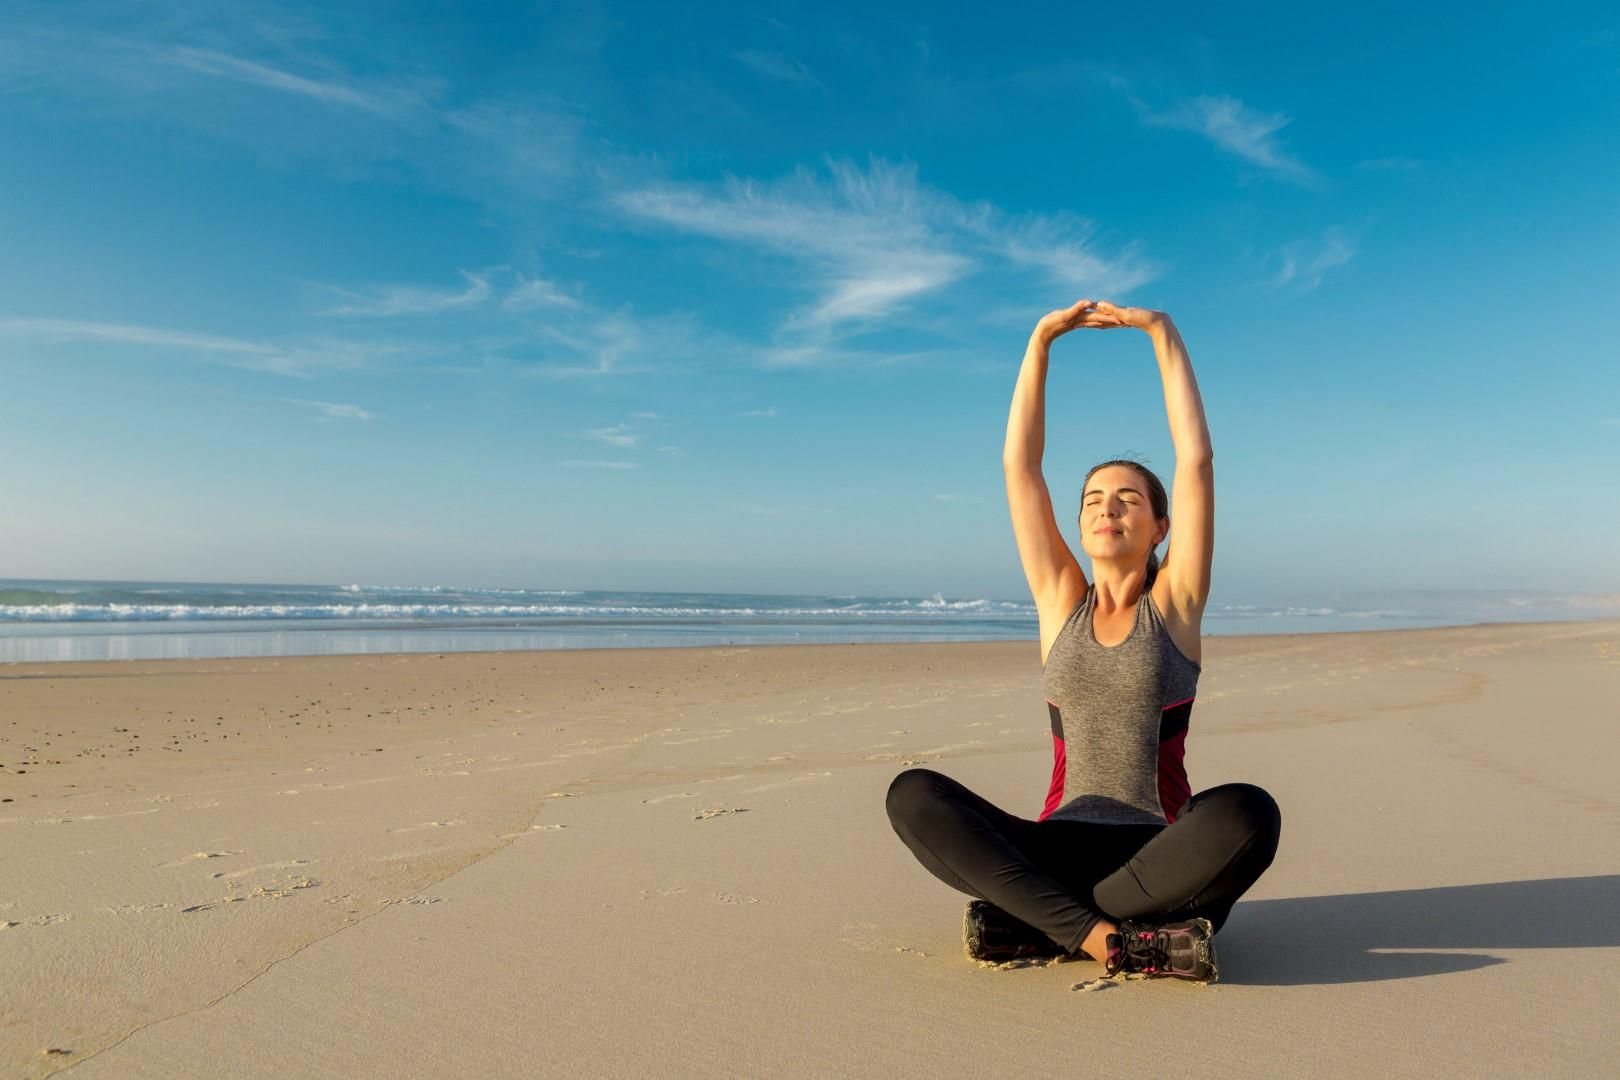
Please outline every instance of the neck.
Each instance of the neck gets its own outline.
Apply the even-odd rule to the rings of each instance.
[[[1141,564],[1122,566],[1108,561],[1094,560],[1093,565],[1092,588],[1094,595],[1094,607],[1099,607],[1106,611],[1133,606],[1139,601],[1146,584],[1146,566]]]

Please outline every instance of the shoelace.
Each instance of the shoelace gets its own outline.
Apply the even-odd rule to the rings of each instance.
[[[1162,930],[1135,930],[1122,936],[1122,944],[1126,961],[1121,969],[1146,974],[1154,974],[1169,966],[1170,938],[1169,932]]]

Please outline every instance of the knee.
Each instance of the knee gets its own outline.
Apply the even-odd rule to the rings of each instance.
[[[1204,792],[1199,802],[1209,804],[1210,809],[1218,812],[1251,838],[1254,847],[1274,852],[1280,837],[1281,815],[1275,800],[1263,788],[1245,783],[1231,783]]]
[[[937,781],[939,774],[931,770],[913,767],[898,774],[889,786],[886,798],[886,809],[891,822],[897,829],[903,824],[916,822],[923,811],[938,800]]]

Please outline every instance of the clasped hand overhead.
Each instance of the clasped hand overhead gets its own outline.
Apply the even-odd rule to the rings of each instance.
[[[1165,313],[1144,308],[1122,307],[1105,300],[1081,299],[1068,308],[1053,311],[1042,317],[1037,325],[1035,333],[1049,342],[1071,330],[1080,329],[1111,329],[1125,327],[1148,331],[1159,321],[1167,319]]]

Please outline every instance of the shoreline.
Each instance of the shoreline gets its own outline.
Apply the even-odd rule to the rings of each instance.
[[[197,663],[259,660],[296,660],[466,655],[493,656],[587,652],[655,652],[715,649],[775,649],[780,648],[984,645],[1038,645],[1039,638],[936,638],[886,639],[870,641],[813,641],[791,642],[753,641],[655,645],[587,644],[559,647],[511,648],[438,648],[366,652],[314,652],[248,653],[224,656],[41,660],[0,660],[0,673],[21,667],[35,666],[55,668],[65,665],[121,665],[135,663]],[[1517,620],[1490,620],[1410,626],[1391,626],[1262,632],[1203,632],[1203,641],[1226,640],[1350,637],[1501,627],[1542,628],[1569,625],[1620,625],[1620,618],[1612,616],[1584,616],[1565,619]],[[315,627],[267,630],[258,633],[311,634],[352,632]],[[239,629],[219,628],[167,632],[200,635],[242,633]],[[78,624],[82,625],[111,626],[124,625],[117,623]],[[116,635],[103,633],[84,637],[104,638]],[[547,632],[501,627],[517,632]],[[440,627],[421,627],[423,631],[444,629]],[[154,637],[164,631],[147,631]]]

